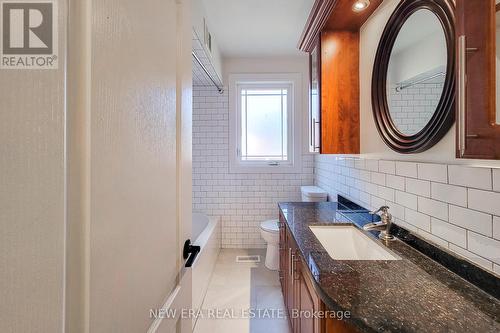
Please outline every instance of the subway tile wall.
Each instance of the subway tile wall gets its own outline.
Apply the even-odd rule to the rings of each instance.
[[[390,86],[390,96],[389,94],[390,112],[394,123],[399,130],[405,134],[412,135],[419,132],[427,124],[434,113],[441,96],[444,84],[443,82],[422,83],[400,91],[395,90],[400,84],[394,84]]]
[[[369,209],[374,209],[386,204],[390,207],[395,223],[418,234],[422,237],[438,245],[462,256],[490,271],[500,275],[500,169],[482,168],[453,165],[392,161],[330,155],[315,155],[315,183],[329,192],[330,199],[334,199],[339,193]]]
[[[196,85],[193,89],[193,210],[199,212],[219,218],[222,225],[222,248],[260,248],[265,247],[265,242],[261,239],[259,226],[262,221],[273,218],[277,218],[277,203],[281,201],[300,201],[300,186],[313,184],[314,180],[313,170],[314,162],[313,155],[306,154],[302,155],[302,174],[229,174],[229,120],[228,97],[227,88],[222,95],[212,86],[202,87]]]

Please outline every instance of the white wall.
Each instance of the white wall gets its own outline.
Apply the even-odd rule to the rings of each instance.
[[[411,45],[397,53],[391,55],[388,73],[388,80],[394,84],[411,79],[423,73],[442,67],[446,70],[447,53],[446,52],[446,41],[443,34],[437,35],[429,36],[423,40],[418,41],[415,45]]]
[[[313,184],[313,156],[307,153],[307,140],[303,139],[302,171],[298,174],[267,174],[261,173],[247,174],[229,173],[229,125],[228,90],[221,96],[214,87],[194,87],[193,95],[193,209],[220,218],[222,225],[222,246],[228,248],[235,247],[252,248],[265,246],[265,242],[261,239],[259,225],[264,220],[277,217],[277,203],[281,201],[300,201],[300,186]],[[304,116],[304,124],[307,124],[308,64],[308,57],[288,58],[248,59],[226,59],[224,63],[224,75],[226,79],[229,73],[252,73],[293,72],[302,74],[303,88],[303,104],[301,112]]]
[[[65,125],[67,113],[65,102],[66,62],[66,42],[64,37],[67,27],[67,1],[58,1],[59,15],[53,19],[58,20],[59,49],[58,56],[59,68],[54,70],[0,70],[0,333],[27,332],[62,332],[64,328],[65,248],[65,230],[66,226],[65,193],[66,184]]]
[[[248,58],[227,58],[223,60],[223,81],[228,82],[229,73],[300,73],[302,77],[303,94],[302,99],[303,109],[302,113],[303,117],[302,138],[303,138],[302,143],[303,151],[308,153],[308,142],[307,138],[308,132],[308,123],[309,97],[308,93],[309,89],[309,58],[306,54],[302,56],[282,57]]]
[[[446,40],[443,29],[436,15],[428,10],[419,10],[403,26],[396,40],[394,49],[390,59],[388,71],[388,79],[394,84],[410,79],[418,75],[443,66],[446,70],[447,58]],[[428,25],[422,30],[421,24]],[[421,28],[422,32],[413,30]]]
[[[206,12],[205,6],[202,0],[192,0],[192,18],[193,28],[199,39],[202,43],[204,48],[206,49],[206,53],[210,55],[212,64],[219,77],[222,77],[222,61],[220,51],[217,42],[217,38],[210,29],[211,29],[211,23],[208,18]],[[210,53],[204,44],[204,19],[211,35],[211,51]]]

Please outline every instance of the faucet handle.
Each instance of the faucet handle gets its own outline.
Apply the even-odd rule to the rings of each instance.
[[[383,214],[388,214],[389,207],[385,205],[381,207],[377,210],[370,213],[374,215],[380,212],[383,212]]]

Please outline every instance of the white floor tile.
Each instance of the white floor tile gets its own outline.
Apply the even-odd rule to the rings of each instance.
[[[277,271],[268,270],[264,265],[265,255],[265,250],[223,249],[220,254],[202,306],[205,311],[217,309],[222,310],[233,309],[237,319],[217,319],[201,318],[197,321],[194,332],[199,333],[225,332],[252,333],[289,333],[288,319],[284,318],[285,308]],[[235,263],[236,255],[254,255],[261,254],[261,262],[253,264]],[[248,313],[249,309],[253,309],[255,313],[261,313],[261,317],[251,318],[242,318],[241,313]],[[264,308],[272,311],[263,312]],[[269,318],[270,314],[275,318]]]

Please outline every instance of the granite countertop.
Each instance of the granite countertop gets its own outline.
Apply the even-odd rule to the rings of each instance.
[[[322,300],[333,311],[350,311],[351,315],[349,321],[362,331],[375,332],[500,332],[500,301],[475,286],[400,240],[385,243],[377,239],[372,232],[364,232],[401,257],[401,260],[387,261],[356,261],[336,260],[330,257],[309,228],[312,225],[357,224],[345,217],[354,213],[341,204],[330,202],[322,203],[280,203],[279,207],[304,259],[308,265],[315,282],[315,287]]]

